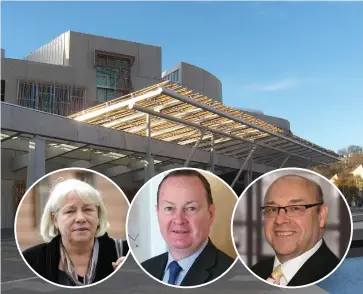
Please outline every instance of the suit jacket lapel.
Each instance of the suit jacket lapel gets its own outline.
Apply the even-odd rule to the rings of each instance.
[[[215,266],[216,262],[216,257],[217,249],[213,244],[210,239],[206,246],[197,258],[183,280],[180,285],[185,286],[196,285],[205,283],[211,275],[209,269]]]
[[[303,265],[290,281],[287,286],[297,286],[302,285],[309,284],[318,280],[321,273],[325,271],[325,264],[324,260],[329,250],[324,241],[321,246]]]
[[[148,270],[149,273],[156,278],[160,280],[163,280],[165,269],[168,259],[168,254],[167,252],[157,257],[158,261],[157,259]]]
[[[264,266],[260,268],[260,272],[259,276],[266,280],[269,278],[273,270],[274,260],[274,258],[271,259],[267,261],[269,262],[266,262],[266,266]]]

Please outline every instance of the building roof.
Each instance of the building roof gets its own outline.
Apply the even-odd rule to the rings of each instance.
[[[340,160],[339,155],[332,151],[324,148],[257,118],[239,109],[228,107],[203,95],[196,93],[177,83],[165,81],[122,97],[109,101],[70,116],[72,119],[143,136],[147,136],[146,114],[150,115],[150,130],[152,138],[183,145],[192,146],[199,142],[198,148],[208,150],[212,148],[215,152],[238,158],[246,158],[254,146],[255,148],[252,158],[254,162],[280,167],[280,165],[302,167],[310,165],[328,164]]]

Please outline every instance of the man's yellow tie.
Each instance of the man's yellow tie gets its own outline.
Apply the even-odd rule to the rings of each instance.
[[[283,275],[282,269],[281,268],[281,264],[275,268],[268,279],[267,280],[268,282],[279,285],[280,284],[280,280]]]

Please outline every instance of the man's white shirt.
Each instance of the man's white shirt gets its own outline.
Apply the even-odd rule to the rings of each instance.
[[[299,256],[285,262],[281,265],[283,275],[280,280],[280,285],[286,286],[307,260],[319,249],[323,242],[321,238],[311,249]],[[274,266],[273,264],[273,269],[280,265],[281,263],[275,255]]]

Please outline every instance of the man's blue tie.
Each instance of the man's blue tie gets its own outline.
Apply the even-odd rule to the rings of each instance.
[[[168,283],[174,285],[175,285],[175,283],[179,274],[182,269],[178,263],[177,261],[172,261],[169,266],[169,278]]]

